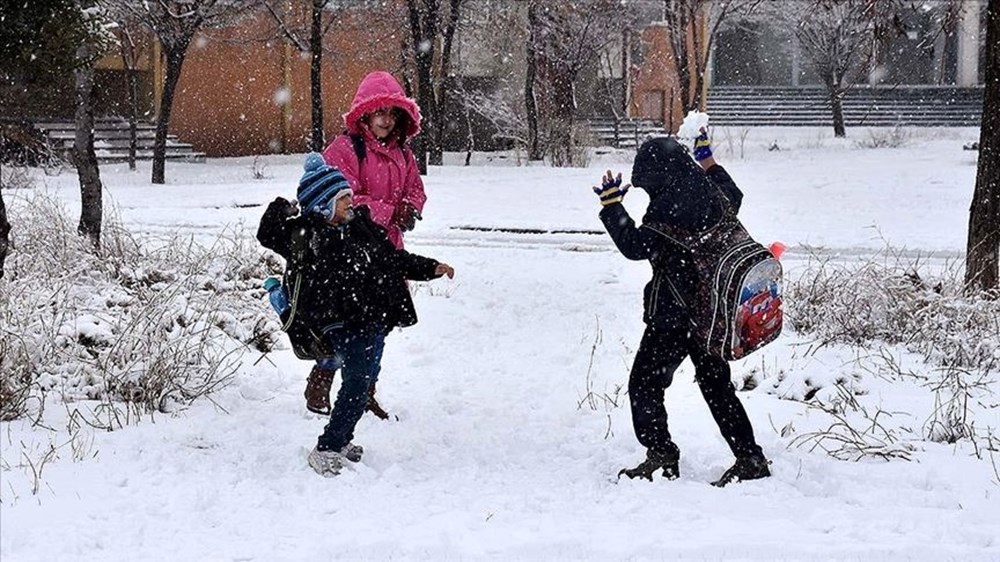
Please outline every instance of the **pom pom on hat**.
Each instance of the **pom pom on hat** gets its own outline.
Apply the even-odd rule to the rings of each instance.
[[[304,170],[307,172],[313,172],[327,165],[321,154],[317,152],[311,152],[306,157],[304,163]]]
[[[297,192],[297,198],[304,213],[329,211],[337,199],[353,193],[348,182],[337,168],[326,164],[321,154],[313,152],[307,155],[304,164],[305,173],[300,180]]]

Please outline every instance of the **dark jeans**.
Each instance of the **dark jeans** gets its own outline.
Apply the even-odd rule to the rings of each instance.
[[[736,457],[763,455],[755,440],[752,426],[731,382],[729,365],[724,359],[708,355],[689,333],[687,327],[658,327],[648,326],[642,337],[632,368],[629,380],[629,392],[633,426],[639,442],[648,449],[663,453],[678,452],[677,446],[671,440],[664,401],[665,392],[672,382],[674,373],[685,357],[690,355],[695,366],[695,379],[722,434]]]
[[[318,441],[317,448],[322,451],[331,450],[339,451],[353,439],[354,429],[364,412],[367,403],[369,386],[377,372],[384,340],[384,331],[380,329],[344,328],[328,332],[326,336],[332,348],[338,351],[336,359],[338,365],[341,369],[342,383],[333,406],[330,419]]]
[[[383,356],[385,341],[385,332],[380,330],[375,341],[373,369],[371,377],[371,383],[374,384],[378,379],[380,373],[382,356]],[[341,353],[334,357],[319,359],[315,362],[319,368],[334,371],[343,367],[343,357]]]

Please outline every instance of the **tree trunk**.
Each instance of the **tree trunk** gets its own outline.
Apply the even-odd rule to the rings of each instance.
[[[446,125],[455,123],[458,119],[446,119],[445,116],[450,115],[449,109],[454,98],[449,95],[453,90],[454,82],[451,71],[451,62],[454,39],[460,15],[460,9],[464,0],[448,0],[449,7],[446,22],[441,30],[434,29],[434,36],[440,35],[442,44],[438,69],[434,90],[436,129],[433,136],[434,140],[429,152],[429,163],[433,165],[443,165],[443,145],[446,133]]]
[[[126,69],[128,80],[129,110],[128,122],[129,130],[129,146],[128,159],[129,169],[134,171],[136,168],[136,158],[138,141],[137,136],[138,106],[138,99],[137,70],[133,67]]]
[[[536,71],[537,59],[536,47],[538,19],[537,14],[537,4],[533,1],[528,7],[529,35],[526,47],[526,75],[524,92],[527,126],[527,153],[529,161],[541,161],[544,156],[540,148],[538,129],[538,111],[535,96]]]
[[[561,64],[555,64],[550,69],[553,103],[552,110],[548,123],[548,146],[552,165],[556,167],[574,166],[574,137],[573,133],[575,108],[574,91],[574,81],[570,71]]]
[[[165,176],[166,143],[172,104],[185,56],[187,45],[175,46],[166,52],[166,70],[159,115],[156,128],[154,144],[151,183],[156,184],[165,184]]]
[[[7,214],[2,192],[3,186],[0,184],[0,280],[4,275],[4,266],[9,246],[9,235],[11,228],[7,218]]]
[[[665,0],[665,9],[664,13],[670,40],[675,72],[677,78],[683,115],[696,107],[692,93],[692,75],[690,65],[688,42],[692,32],[691,27],[694,23],[694,8],[688,0]]]
[[[137,137],[138,102],[138,85],[135,47],[131,35],[126,27],[122,25],[122,35],[120,39],[120,52],[125,72],[126,91],[128,95],[129,107],[127,118],[129,130],[128,161],[129,169],[134,171],[136,167]]]
[[[412,43],[415,57],[417,74],[417,102],[420,107],[422,116],[421,132],[414,141],[413,148],[421,175],[426,175],[427,171],[429,149],[435,142],[434,137],[437,117],[434,103],[432,73],[434,54],[434,42],[430,30],[436,29],[437,16],[436,3],[429,7],[418,0],[407,0]]]
[[[311,61],[310,68],[311,122],[311,134],[310,149],[315,152],[321,152],[324,148],[324,124],[321,76],[323,47],[322,19],[323,7],[327,2],[324,0],[312,2],[312,17],[310,35],[310,45]]]
[[[970,211],[965,280],[967,291],[974,293],[992,291],[993,296],[1000,296],[1000,220],[1000,0],[990,0],[985,13],[987,31],[985,57],[985,83],[976,185]]]
[[[82,235],[88,237],[96,249],[100,247],[100,241],[102,217],[102,188],[99,169],[94,148],[94,129],[93,96],[94,70],[92,62],[88,62],[75,70],[75,96],[76,109],[75,116],[74,163],[77,170],[81,191],[81,216],[77,231]],[[85,44],[77,48],[78,58],[83,61],[91,60],[92,47]]]
[[[842,101],[844,93],[839,84],[832,80],[827,79],[826,83],[831,102],[832,118],[835,137],[841,138],[846,137],[846,130],[845,126]]]

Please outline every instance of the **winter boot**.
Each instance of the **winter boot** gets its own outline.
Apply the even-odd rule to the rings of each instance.
[[[652,481],[654,473],[658,470],[663,469],[663,476],[669,480],[673,480],[679,478],[679,451],[675,450],[668,453],[657,452],[650,449],[647,452],[647,459],[634,468],[630,469],[622,469],[619,473],[618,478],[624,475],[632,479],[639,477]]]
[[[316,448],[314,448],[309,455],[307,461],[310,467],[312,467],[316,473],[324,477],[332,477],[338,475],[345,465],[347,459],[341,452],[335,451],[321,451]]]
[[[362,446],[352,443],[348,443],[340,452],[342,456],[351,462],[355,463],[360,462],[364,451]]]
[[[734,465],[724,473],[720,479],[711,484],[718,487],[724,487],[730,484],[742,481],[758,479],[769,477],[771,474],[768,467],[769,462],[762,456],[748,456],[744,457],[738,457]]]
[[[366,409],[380,419],[385,420],[389,419],[389,413],[384,410],[379,404],[375,396],[376,390],[376,383],[372,382],[368,389],[368,399]]]
[[[336,370],[324,369],[314,366],[307,380],[307,385],[304,394],[306,401],[306,408],[312,412],[323,415],[327,415],[331,414],[330,393],[331,386]]]

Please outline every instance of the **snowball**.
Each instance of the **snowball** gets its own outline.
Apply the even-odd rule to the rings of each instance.
[[[700,135],[703,128],[707,129],[709,121],[709,114],[695,111],[691,111],[686,116],[677,132],[677,138],[692,141]]]

